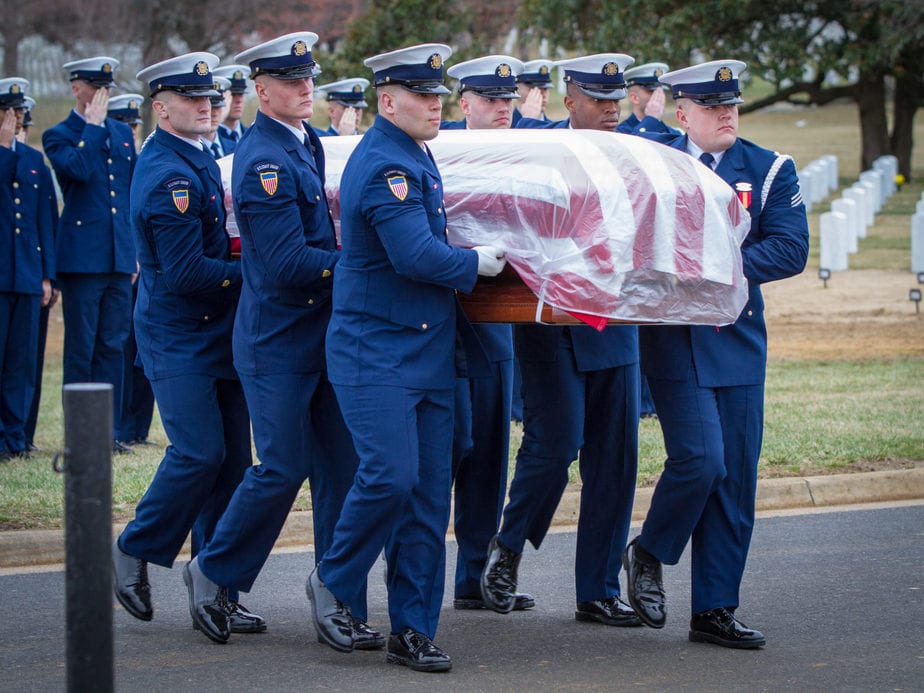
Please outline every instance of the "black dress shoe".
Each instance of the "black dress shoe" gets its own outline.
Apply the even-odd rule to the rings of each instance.
[[[30,452],[44,452],[44,449],[36,445],[32,442],[29,442],[26,447],[26,449]]]
[[[387,662],[407,666],[413,670],[425,672],[445,672],[451,670],[451,659],[446,653],[433,643],[431,639],[425,635],[412,629],[407,629],[400,633],[389,636],[387,651]]]
[[[265,620],[261,616],[254,614],[238,602],[228,601],[229,627],[231,633],[243,634],[264,632],[267,628]],[[193,619],[192,624],[194,630],[201,630],[197,621]]]
[[[635,612],[616,596],[603,599],[577,603],[575,614],[576,621],[595,621],[609,626],[626,627],[642,626],[641,620]]]
[[[357,618],[352,617],[353,635],[353,650],[377,650],[382,649],[385,645],[385,638],[382,633],[373,629],[366,623]],[[328,644],[319,633],[317,639],[320,644]]]
[[[146,438],[137,438],[127,443],[132,446],[140,445],[141,446],[159,446],[159,443],[150,440]]]
[[[11,452],[11,457],[18,459],[31,459],[31,454],[28,449],[22,449],[24,450],[19,450]]]
[[[229,613],[229,624],[231,633],[257,633],[266,631],[267,625],[264,618],[251,612],[239,602],[228,601]]]
[[[150,595],[150,586],[147,573],[147,562],[129,555],[122,551],[117,538],[112,547],[112,559],[113,591],[118,602],[134,617],[144,621],[151,621],[153,614]]]
[[[469,595],[467,596],[454,598],[453,603],[454,610],[482,610],[491,608],[484,601],[481,595]],[[533,596],[527,593],[515,593],[513,611],[519,611],[531,609],[535,606],[535,600]]]
[[[521,554],[513,552],[501,543],[497,534],[490,541],[485,567],[481,574],[480,583],[481,592],[484,603],[491,609],[499,613],[508,613],[514,609],[516,598],[517,572]]]
[[[118,440],[113,440],[113,452],[117,454],[133,454],[133,449],[123,442]]]
[[[230,612],[227,589],[218,585],[210,580],[199,568],[197,557],[183,567],[183,579],[187,587],[189,612],[193,621],[204,634],[212,640],[220,644],[226,643],[230,636]]]
[[[334,649],[343,652],[351,652],[354,647],[354,639],[353,618],[348,607],[344,606],[327,588],[320,579],[316,565],[306,583],[306,593],[311,605],[312,620],[320,640]]]
[[[354,617],[352,620],[354,649],[361,650],[378,650],[385,647],[386,641],[385,636],[380,632],[371,628],[367,623]]]
[[[762,647],[766,644],[765,637],[761,632],[748,628],[734,617],[734,613],[729,609],[720,607],[693,615],[690,622],[689,641],[694,642],[713,643],[724,647],[740,649],[754,649]]]
[[[248,611],[246,606],[237,602],[228,601],[228,623],[232,633],[261,633],[266,630],[266,620],[262,617]],[[193,630],[202,630],[194,619],[193,624]]]
[[[665,594],[663,587],[661,563],[641,548],[637,537],[626,547],[623,557],[623,564],[627,573],[627,597],[629,603],[643,623],[654,628],[663,628],[666,618]]]

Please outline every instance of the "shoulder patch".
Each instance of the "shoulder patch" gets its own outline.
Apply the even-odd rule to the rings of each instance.
[[[385,172],[384,177],[387,184],[393,195],[400,201],[404,201],[408,195],[409,189],[406,172],[401,170],[394,169]]]
[[[251,168],[258,174],[265,171],[278,171],[281,167],[279,163],[272,161],[267,160],[265,161],[256,162]]]
[[[179,187],[185,188],[189,188],[191,183],[191,179],[184,177],[178,177],[167,180],[164,184],[164,188],[168,190]]]
[[[252,167],[253,171],[256,173],[265,192],[270,196],[274,195],[278,188],[278,172],[280,165],[274,161],[262,161],[255,163]]]
[[[189,193],[188,189],[173,189],[171,192],[172,200],[175,206],[181,213],[185,213],[187,211],[189,203]]]

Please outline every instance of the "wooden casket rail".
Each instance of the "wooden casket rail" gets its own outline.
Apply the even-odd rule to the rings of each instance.
[[[511,266],[507,265],[498,277],[479,277],[474,290],[469,294],[458,292],[459,301],[469,321],[477,323],[535,324],[538,299],[522,280]],[[563,325],[582,325],[586,324],[569,314],[546,304],[542,308],[539,323]],[[609,319],[608,323],[618,324],[625,321]]]

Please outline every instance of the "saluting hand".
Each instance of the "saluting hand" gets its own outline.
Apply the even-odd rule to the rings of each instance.
[[[15,109],[9,108],[3,112],[2,121],[0,124],[0,145],[8,148],[12,148],[16,129],[16,114]]]
[[[356,131],[356,127],[358,119],[358,113],[356,108],[353,107],[349,107],[344,110],[339,123],[339,135],[344,136],[354,135]]]
[[[99,88],[96,92],[90,102],[88,103],[84,114],[88,123],[95,125],[102,125],[107,115],[109,96],[109,90],[106,88]]]
[[[538,119],[542,117],[542,112],[543,90],[535,87],[530,90],[528,95],[519,105],[519,110],[523,117]]]
[[[664,90],[659,88],[652,92],[644,110],[645,116],[649,116],[661,121],[663,118],[665,103],[665,97]]]

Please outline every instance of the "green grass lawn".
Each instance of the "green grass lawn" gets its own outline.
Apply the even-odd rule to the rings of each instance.
[[[813,475],[866,467],[861,464],[893,460],[924,460],[924,404],[921,397],[921,384],[924,380],[924,359],[852,362],[782,361],[769,363],[766,393],[766,424],[760,476]],[[52,471],[51,452],[36,453],[32,460],[16,460],[0,465],[0,529],[58,527],[63,525],[63,476]],[[134,505],[143,494],[163,453],[163,448],[137,447],[135,454],[113,456],[113,512],[116,519],[129,520]],[[650,484],[662,470],[664,454],[658,421],[642,420],[639,433],[639,485]],[[39,444],[49,450],[60,449],[63,426],[56,396],[46,398],[43,408]],[[60,365],[48,363],[45,392],[56,392],[60,386]],[[512,432],[511,470],[521,435],[520,425],[514,424]],[[151,437],[164,443],[166,439],[156,418]],[[307,491],[300,493],[295,508],[309,508]],[[572,467],[572,479],[577,477],[576,465]]]
[[[766,427],[760,471],[762,476],[807,475],[865,468],[880,462],[912,462],[924,460],[924,358],[876,359],[865,361],[775,361],[771,352],[766,389]],[[16,460],[0,464],[0,529],[58,527],[63,525],[63,477],[52,470],[52,451],[63,448],[63,426],[60,398],[61,378],[60,343],[49,345],[37,444],[46,449],[29,460]],[[799,168],[825,153],[838,155],[842,184],[853,183],[859,172],[859,134],[855,107],[848,104],[836,104],[820,109],[784,109],[743,116],[740,134],[761,144],[793,155]],[[909,184],[885,206],[868,238],[861,240],[861,252],[851,257],[851,269],[881,269],[908,270],[910,216],[921,193],[921,183]],[[126,521],[146,488],[163,454],[163,448],[138,447],[134,454],[113,457],[113,501],[115,517]],[[664,455],[658,422],[644,419],[640,426],[640,484],[650,483],[660,473]],[[828,208],[822,203],[811,214],[812,244],[809,268],[817,267],[817,216]],[[914,163],[915,181],[924,180],[924,149],[919,145]],[[150,438],[163,444],[168,442],[156,416]],[[517,424],[512,433],[511,470],[521,433]],[[296,502],[296,508],[308,508],[308,494],[303,490]],[[924,119],[919,119],[916,142],[924,142]]]

